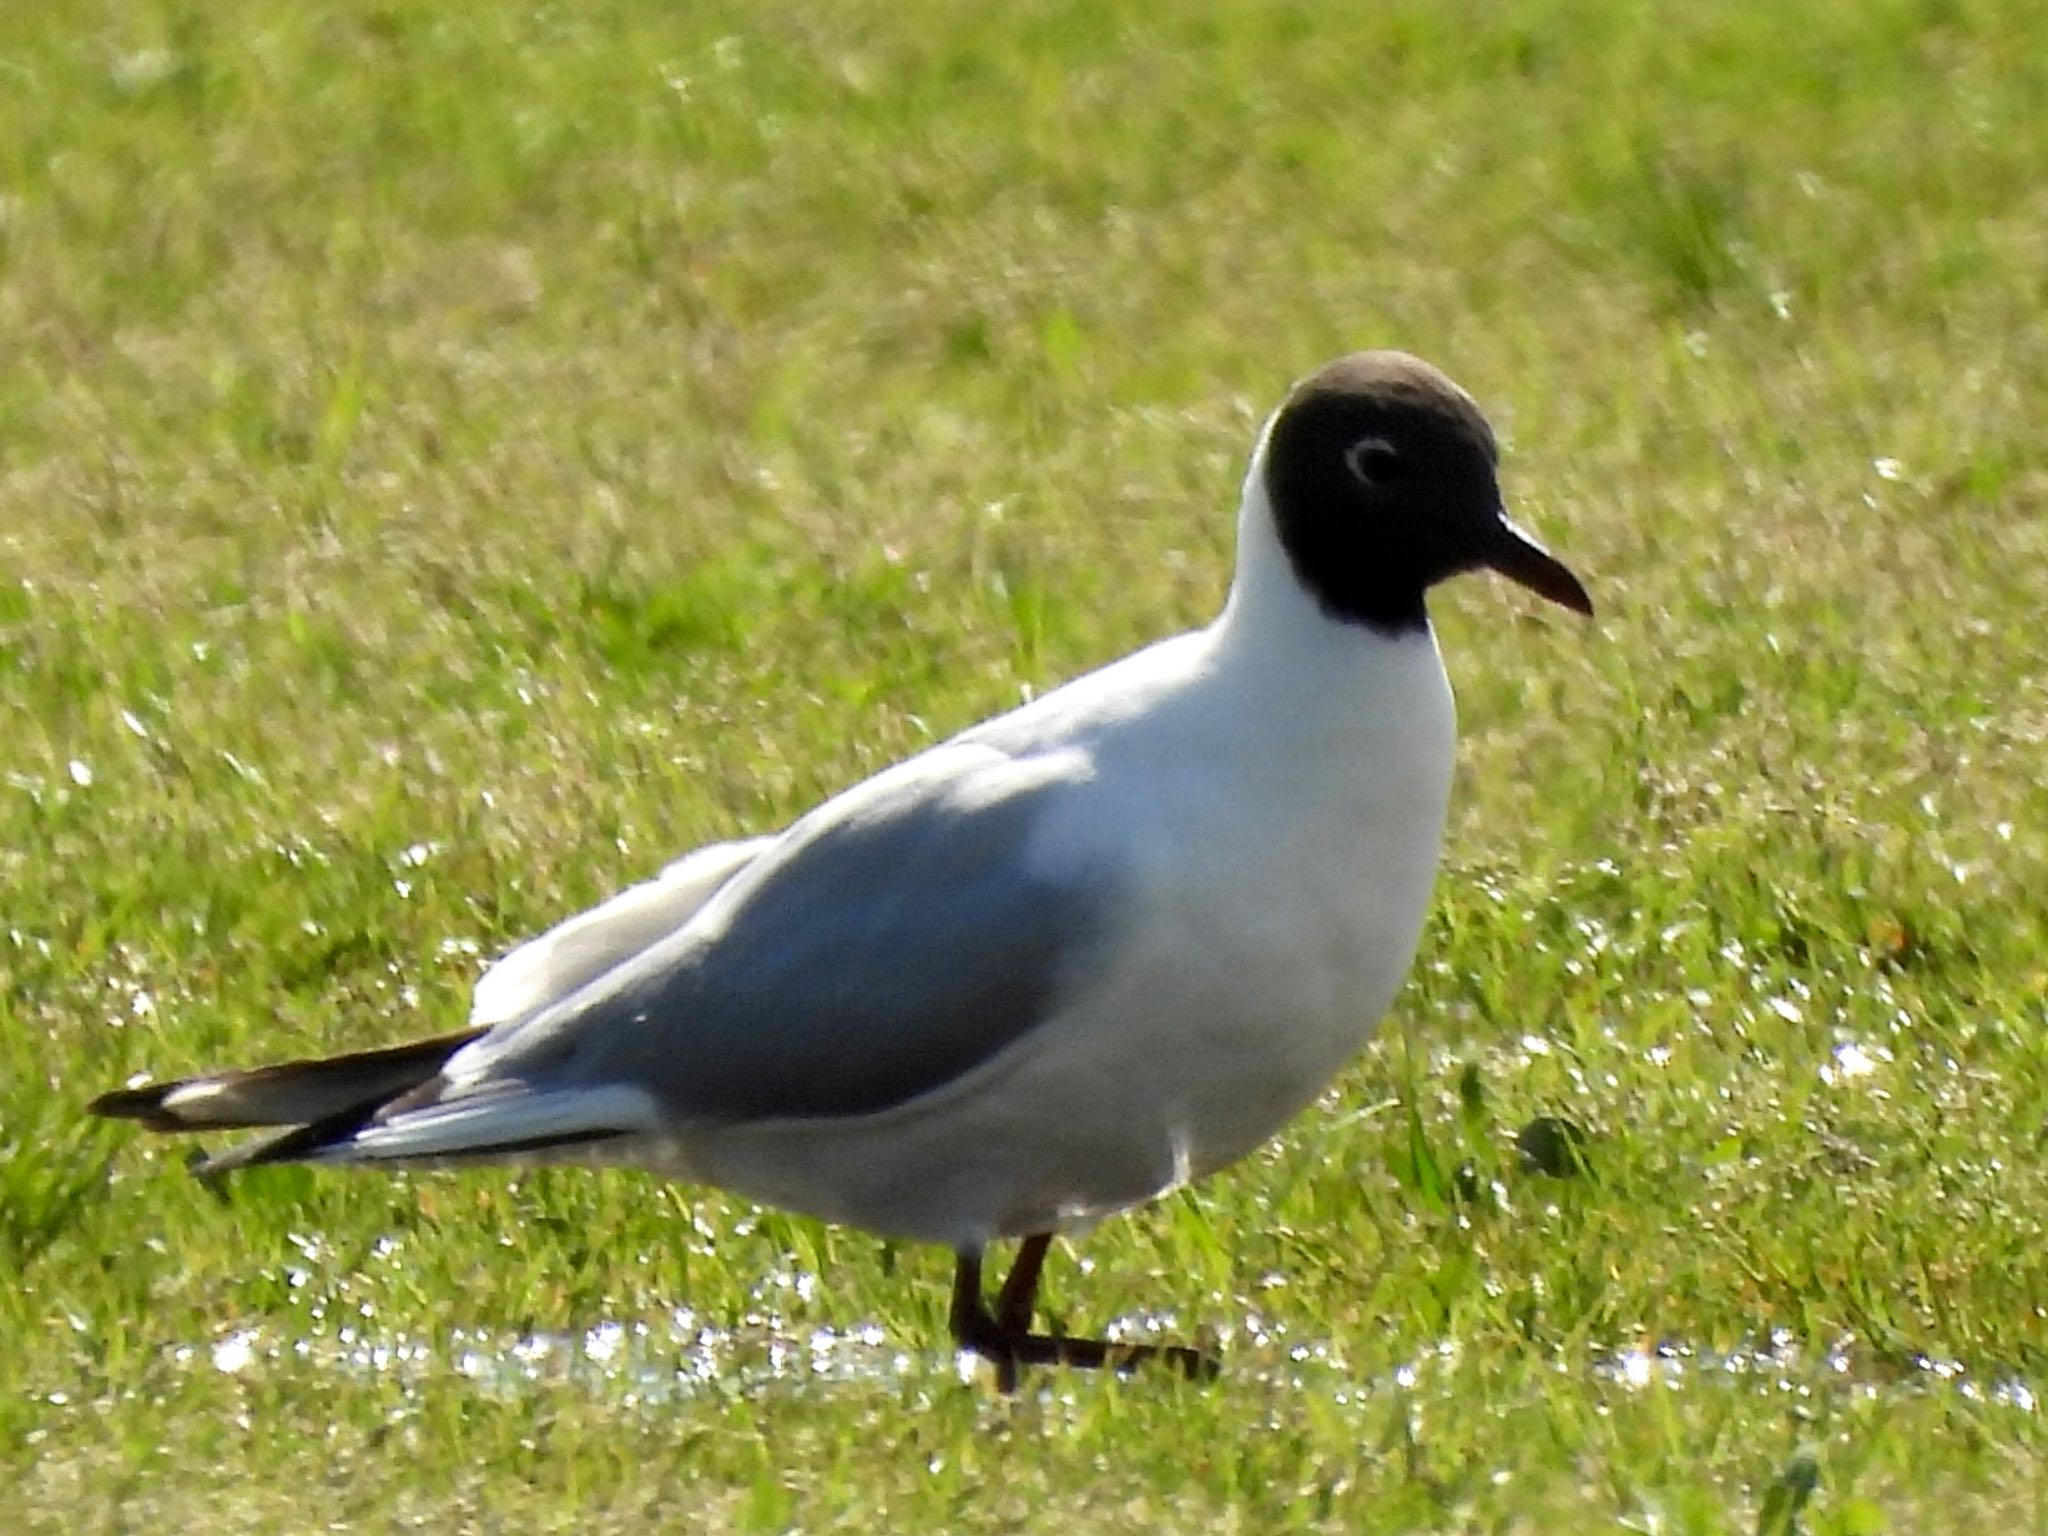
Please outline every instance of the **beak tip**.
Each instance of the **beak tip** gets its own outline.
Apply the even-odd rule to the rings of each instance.
[[[1576,575],[1503,514],[1498,525],[1498,538],[1487,562],[1496,570],[1546,599],[1590,619],[1596,614],[1590,594]]]
[[[1589,595],[1581,584],[1574,580],[1568,584],[1561,581],[1546,587],[1531,587],[1541,597],[1590,621],[1596,617],[1595,607]]]

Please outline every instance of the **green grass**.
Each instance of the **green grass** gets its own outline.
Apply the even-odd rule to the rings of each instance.
[[[1815,0],[1778,6],[1203,3],[519,5],[48,0],[0,9],[0,1523],[10,1531],[915,1530],[1832,1533],[2041,1528],[2048,1373],[2048,627],[2048,263],[2048,26],[2030,0]],[[216,1198],[178,1169],[183,1150],[82,1118],[81,1103],[129,1075],[374,1043],[454,1027],[480,960],[699,841],[774,824],[925,741],[1214,610],[1228,575],[1230,510],[1250,432],[1293,375],[1356,344],[1407,345],[1473,387],[1507,436],[1509,494],[1594,586],[1599,627],[1559,622],[1501,584],[1463,583],[1436,603],[1465,726],[1446,872],[1413,985],[1329,1101],[1243,1167],[1090,1236],[1048,1281],[1074,1326],[1160,1314],[1226,1353],[1219,1385],[1049,1376],[1015,1404],[961,1381],[943,1341],[946,1259],[628,1175],[377,1177],[266,1170]],[[1588,1132],[1580,1175],[1525,1168],[1515,1136],[1544,1115]],[[820,1329],[881,1331],[811,1359]]]

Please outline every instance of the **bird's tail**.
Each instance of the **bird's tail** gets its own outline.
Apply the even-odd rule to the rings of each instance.
[[[404,1045],[200,1076],[106,1093],[87,1106],[91,1114],[135,1120],[155,1132],[177,1132],[286,1127],[282,1133],[233,1148],[200,1164],[202,1172],[217,1173],[258,1163],[293,1160],[353,1136],[386,1105],[434,1080],[449,1057],[485,1031],[473,1028]]]

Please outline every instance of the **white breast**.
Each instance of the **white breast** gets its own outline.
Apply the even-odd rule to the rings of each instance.
[[[1371,1034],[1410,967],[1438,862],[1454,746],[1452,700],[1432,636],[1371,640],[1369,664],[1336,655],[1305,667],[1296,651],[1291,679],[1265,676],[1253,657],[1240,676],[1225,671],[1197,693],[1185,737],[1148,729],[1128,750],[1156,760],[1121,762],[1117,743],[1104,745],[1101,782],[1119,787],[1092,812],[1115,818],[1148,856],[1111,972],[1052,1033],[1071,1037],[1064,1052],[1045,1041],[1044,1057],[1065,1059],[1074,1080],[1059,1092],[1077,1102],[1095,1081],[1144,1079],[1145,1092],[1124,1098],[1157,1112],[1158,1123],[1139,1132],[1172,1142],[1180,1177],[1202,1174],[1243,1156],[1314,1099]],[[1303,708],[1302,689],[1316,690],[1316,705]]]

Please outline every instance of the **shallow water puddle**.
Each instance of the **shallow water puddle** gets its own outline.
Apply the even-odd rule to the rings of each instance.
[[[1593,1376],[1629,1390],[1678,1389],[1694,1383],[1762,1383],[1790,1395],[1811,1396],[1815,1390],[1811,1362],[1789,1333],[1780,1330],[1758,1345],[1724,1352],[1696,1348],[1682,1342],[1664,1341],[1652,1346],[1640,1345],[1596,1358],[1591,1369]],[[1961,1363],[1919,1355],[1901,1364],[1881,1363],[1858,1354],[1854,1341],[1844,1339],[1820,1356],[1821,1383],[1838,1382],[1844,1390],[1874,1399],[1888,1392],[1950,1390],[1962,1398],[2033,1413],[2039,1410],[2039,1396],[2033,1387],[2016,1374],[1975,1374]]]
[[[701,1323],[686,1307],[658,1320],[604,1320],[583,1331],[522,1333],[458,1328],[434,1341],[406,1334],[382,1335],[345,1325],[331,1334],[299,1335],[259,1327],[239,1329],[206,1347],[183,1345],[172,1352],[178,1362],[239,1376],[286,1363],[396,1380],[409,1389],[461,1377],[490,1392],[512,1395],[533,1387],[570,1386],[617,1397],[625,1407],[666,1402],[714,1387],[720,1391],[747,1390],[793,1380],[853,1382],[893,1381],[925,1368],[921,1359],[890,1345],[879,1325],[791,1333],[765,1321],[728,1330]]]
[[[876,1321],[813,1327],[790,1321],[786,1308],[816,1296],[819,1277],[795,1266],[762,1276],[739,1323],[727,1326],[681,1306],[647,1317],[602,1317],[581,1331],[526,1331],[457,1327],[432,1337],[380,1329],[373,1302],[356,1294],[355,1274],[317,1274],[333,1257],[321,1238],[291,1235],[307,1264],[286,1266],[281,1275],[301,1314],[226,1332],[208,1341],[174,1346],[169,1357],[184,1369],[242,1377],[273,1369],[324,1371],[397,1383],[405,1396],[463,1385],[500,1397],[568,1388],[633,1409],[692,1398],[847,1385],[925,1388],[953,1378],[974,1381],[986,1370],[972,1355],[947,1355],[936,1336],[891,1335]],[[1803,1398],[1940,1392],[2027,1415],[2040,1411],[2040,1389],[2018,1373],[1921,1356],[1901,1362],[1846,1335],[1817,1356],[1782,1329],[1731,1350],[1717,1350],[1676,1339],[1637,1343],[1551,1361],[1555,1369],[1623,1393],[1737,1391]],[[1459,1365],[1464,1350],[1448,1339],[1391,1372],[1363,1376],[1329,1342],[1292,1337],[1287,1323],[1248,1308],[1233,1322],[1198,1337],[1172,1312],[1133,1313],[1108,1325],[1107,1337],[1126,1343],[1194,1342],[1222,1353],[1226,1385],[1251,1385],[1322,1398],[1340,1407],[1360,1407],[1429,1388]],[[1077,1391],[1081,1376],[1041,1372],[1040,1396]],[[399,1242],[384,1238],[371,1251],[371,1263],[399,1263]]]
[[[656,1320],[603,1320],[580,1333],[453,1329],[443,1340],[382,1336],[344,1326],[331,1335],[295,1336],[259,1327],[238,1329],[206,1345],[178,1346],[172,1357],[188,1367],[238,1376],[286,1363],[398,1381],[410,1393],[461,1379],[495,1395],[515,1396],[531,1389],[568,1387],[615,1398],[625,1408],[662,1405],[702,1394],[730,1395],[795,1385],[930,1383],[943,1378],[945,1357],[926,1347],[904,1348],[875,1323],[792,1331],[778,1318],[751,1318],[739,1328],[711,1327],[684,1307]],[[2025,1414],[2040,1412],[2040,1393],[2018,1374],[1972,1371],[1961,1363],[1920,1356],[1903,1363],[1879,1360],[1846,1338],[1817,1358],[1781,1331],[1751,1346],[1722,1352],[1670,1340],[1597,1354],[1581,1368],[1591,1379],[1626,1392],[1740,1390],[1806,1398],[1837,1391],[1873,1399],[1892,1393],[1952,1392],[1961,1398]],[[1413,1392],[1459,1357],[1459,1347],[1449,1342],[1379,1379],[1360,1382],[1326,1344],[1289,1342],[1284,1327],[1250,1315],[1224,1338],[1227,1379],[1323,1395],[1342,1406]],[[1128,1342],[1159,1341],[1179,1334],[1170,1314],[1122,1318],[1109,1335]],[[950,1359],[954,1374],[970,1381],[982,1367],[964,1353]]]

